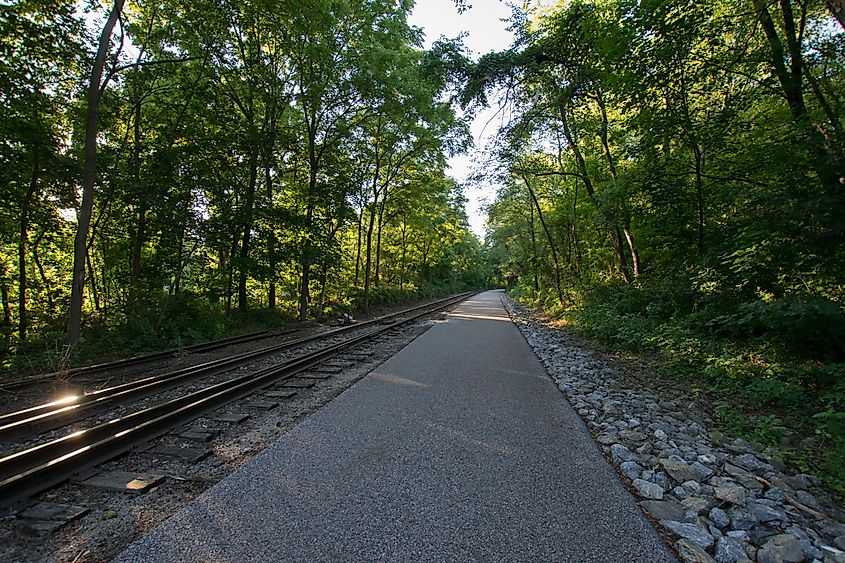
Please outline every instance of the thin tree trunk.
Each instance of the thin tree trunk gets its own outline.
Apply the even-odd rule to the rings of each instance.
[[[310,255],[312,246],[310,240],[305,243],[303,255],[302,273],[300,283],[299,321],[304,321],[307,319],[308,307],[310,300],[310,292],[309,287],[310,283],[311,259]],[[313,203],[309,203],[306,212],[306,225],[310,228],[313,218]]]
[[[596,198],[593,185],[584,159],[568,123],[565,108],[560,104],[559,109],[565,136],[572,150],[588,195],[593,204],[603,217],[606,223],[610,227],[612,235],[619,268],[624,280],[629,284],[632,280],[632,276],[628,269],[627,260],[624,250],[624,243],[620,227],[613,219],[612,215],[604,208]]]
[[[600,130],[600,139],[605,157],[614,183],[618,185],[618,172],[609,146],[608,135],[608,121],[605,104],[600,91],[597,96],[598,104],[601,112],[602,122]],[[631,255],[634,278],[639,277],[641,270],[641,265],[638,251],[630,225],[630,213],[626,201],[623,205],[623,230]]]
[[[145,236],[147,206],[145,194],[141,193],[140,178],[141,110],[141,102],[140,95],[136,94],[134,106],[133,142],[132,169],[134,188],[139,198],[138,222],[133,244],[131,260],[130,277],[130,291],[133,301],[136,296],[140,279],[141,257]]]
[[[845,30],[845,0],[825,0],[826,4],[834,16],[843,28]]]
[[[387,199],[387,189],[386,185],[383,189],[383,193],[382,200],[379,206],[376,250],[374,279],[374,283],[375,287],[379,287],[380,283],[380,269],[381,247],[384,211]]]
[[[575,253],[575,272],[580,280],[582,270],[581,265],[582,255],[581,257],[580,239],[578,234],[577,213],[578,191],[579,188],[578,183],[578,178],[575,177],[573,198],[572,217],[573,217],[571,225],[572,231],[572,236],[574,241]]]
[[[55,306],[52,291],[52,287],[50,282],[46,275],[38,250],[40,244],[47,232],[41,232],[33,243],[32,250],[33,259],[36,265],[46,293],[48,305],[48,312],[51,317],[55,310]]]
[[[3,299],[3,324],[7,326],[12,325],[12,309],[9,305],[9,286],[6,285],[6,280],[5,275],[1,281],[0,279],[0,295]]]
[[[21,209],[18,254],[19,281],[18,286],[18,327],[19,339],[22,341],[26,339],[28,324],[26,301],[27,289],[27,277],[26,248],[28,240],[29,218],[29,209],[40,179],[40,151],[36,146],[33,150],[33,162],[31,178],[27,191],[21,203]]]
[[[258,168],[258,147],[253,147],[253,153],[250,159],[249,181],[247,190],[245,206],[246,208],[246,214],[244,219],[243,236],[241,243],[238,288],[238,309],[243,312],[248,308],[247,292],[248,262],[250,250],[255,192],[257,184]]]
[[[365,207],[363,204],[357,219],[357,232],[356,255],[355,271],[354,286],[357,287],[359,281],[361,260],[362,242],[362,230],[363,216]]]
[[[146,202],[142,200],[138,212],[137,227],[133,244],[131,264],[130,287],[133,293],[137,292],[140,283],[141,257],[146,234],[147,208]]]
[[[400,266],[400,291],[404,289],[405,276],[406,258],[406,249],[407,251],[406,239],[407,223],[403,220],[401,232],[401,244],[402,248]]]
[[[363,313],[366,315],[369,311],[370,285],[370,279],[372,260],[372,236],[374,228],[376,214],[373,208],[370,213],[369,223],[366,235],[366,248],[364,282],[364,296]],[[374,207],[376,204],[374,201]]]
[[[666,115],[664,118],[663,135],[663,139],[661,149],[664,163],[668,163],[671,152],[671,133],[670,120],[668,117],[670,104],[668,97],[665,93],[663,96],[663,110]]]
[[[430,267],[428,263],[428,255],[431,249],[432,240],[428,238],[423,245],[423,248],[421,258],[420,274],[422,279],[430,282]]]
[[[90,287],[95,306],[95,310],[100,313],[101,309],[101,306],[95,273],[92,262],[90,253],[87,249],[85,257],[90,279]]]
[[[0,278],[0,298],[2,298],[3,314],[3,324],[6,326],[10,326],[12,322],[12,316],[9,298],[8,287],[6,277],[6,270],[5,267]]]
[[[307,319],[308,307],[310,300],[310,289],[311,253],[312,249],[310,238],[313,220],[314,208],[314,198],[316,193],[317,177],[317,170],[318,164],[316,156],[315,147],[316,139],[313,133],[309,133],[309,163],[310,163],[308,191],[306,195],[306,216],[305,218],[306,240],[303,251],[300,287],[299,320],[304,321]]]
[[[370,278],[372,262],[372,237],[379,200],[380,191],[379,186],[379,180],[381,172],[381,159],[378,147],[379,134],[381,129],[381,117],[379,117],[377,133],[375,137],[375,166],[373,174],[372,186],[373,200],[369,215],[369,222],[366,235],[366,248],[365,265],[364,296],[363,313],[368,315],[369,309],[370,287]]]
[[[266,106],[265,113],[264,127],[268,140],[264,145],[264,169],[267,204],[268,208],[272,210],[274,206],[274,181],[272,170],[274,160],[277,131],[277,122],[276,105],[275,101]],[[275,221],[271,221],[268,227],[268,262],[270,273],[270,278],[268,290],[268,310],[275,310],[277,297],[276,268],[277,270]]]
[[[323,317],[323,312],[326,294],[327,294],[327,266],[324,261],[321,268],[320,277],[321,289],[320,294],[318,300],[317,315],[318,319]]]
[[[539,295],[539,262],[538,251],[536,241],[536,235],[534,221],[534,207],[529,195],[529,231],[531,241],[533,262],[532,266],[533,276],[533,285],[535,296]]]
[[[630,218],[627,209],[623,221],[622,229],[631,254],[633,269],[634,278],[639,277],[641,272],[640,259],[636,244],[630,224]]]
[[[276,226],[272,224],[269,227],[268,253],[270,272],[270,281],[268,291],[268,308],[273,311],[276,307],[277,290],[276,279],[276,269],[277,265],[276,258],[276,237],[274,227]],[[271,166],[269,159],[265,166],[265,179],[267,191],[268,205],[273,206],[273,182],[271,170]]]
[[[106,85],[101,83],[112,32],[118,20],[124,4],[124,0],[115,0],[99,39],[98,48],[88,83],[85,135],[85,145],[82,182],[82,201],[78,217],[78,222],[74,245],[74,255],[70,307],[68,318],[67,337],[68,346],[73,347],[78,343],[81,335],[82,309],[85,280],[85,264],[87,256],[87,240],[94,202],[94,186],[96,178],[97,144],[99,108],[102,90]]]
[[[226,303],[226,312],[229,313],[232,309],[232,298],[234,293],[233,289],[235,272],[234,262],[233,258],[238,254],[238,244],[239,238],[237,233],[233,233],[232,238],[232,244],[228,255],[227,272]]]
[[[694,182],[696,194],[697,236],[697,248],[699,256],[703,256],[704,252],[704,233],[705,208],[703,178],[703,150],[699,143],[688,102],[686,83],[684,73],[681,73],[680,77],[681,97],[681,104],[684,114],[686,136],[694,157],[694,167],[695,173]]]
[[[174,278],[173,294],[179,295],[181,288],[181,283],[183,268],[184,244],[186,225],[184,218],[180,225],[180,229],[177,238],[177,261],[176,265],[177,267]]]
[[[560,305],[564,306],[564,300],[562,294],[560,268],[557,248],[545,221],[539,202],[533,189],[527,177],[524,174],[522,177],[536,208],[540,222],[545,233],[550,249],[552,253],[555,277],[555,282],[556,290]]]
[[[697,245],[699,256],[704,256],[705,220],[704,197],[702,170],[702,154],[697,145],[694,147],[695,169],[695,183],[696,193],[697,215]]]

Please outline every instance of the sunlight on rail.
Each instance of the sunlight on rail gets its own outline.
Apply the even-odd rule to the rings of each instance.
[[[78,395],[68,395],[52,402],[47,404],[50,406],[66,404],[77,401],[81,397]]]

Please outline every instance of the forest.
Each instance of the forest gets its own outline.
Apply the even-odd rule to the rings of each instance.
[[[725,0],[693,1],[576,0],[541,3],[513,13],[512,24],[516,39],[511,49],[488,54],[465,68],[463,102],[471,106],[497,104],[509,120],[488,152],[487,176],[502,185],[489,208],[487,243],[496,283],[508,286],[514,295],[621,355],[649,359],[660,369],[662,384],[681,386],[692,401],[704,402],[723,429],[782,451],[800,468],[815,471],[841,492],[845,491],[845,146],[845,4],[835,0]]]
[[[451,86],[442,44],[428,51],[422,48],[422,32],[406,22],[413,2],[382,0],[249,0],[200,2],[154,1],[83,3],[66,0],[22,0],[3,3],[0,24],[0,176],[4,205],[0,213],[0,288],[2,292],[2,362],[4,368],[55,367],[209,339],[229,331],[370,310],[371,305],[483,286],[486,278],[481,244],[469,230],[461,187],[446,174],[446,159],[471,143],[466,123],[455,113],[448,92]]]

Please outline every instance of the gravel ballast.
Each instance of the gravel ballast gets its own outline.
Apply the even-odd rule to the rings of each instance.
[[[22,518],[15,511],[5,512],[0,518],[0,560],[18,563],[42,561],[77,563],[108,561],[133,541],[166,519],[211,486],[236,470],[308,415],[322,407],[442,318],[442,312],[382,335],[377,343],[367,343],[326,363],[339,362],[344,368],[309,389],[297,389],[294,398],[275,399],[279,406],[270,410],[249,406],[257,400],[255,395],[236,401],[158,439],[151,444],[98,466],[97,471],[119,471],[165,475],[165,480],[144,494],[134,494],[89,488],[72,481],[40,494],[37,500],[83,507],[88,513],[53,532],[37,529],[38,522]],[[198,462],[159,456],[158,446],[173,448],[209,449],[212,454]],[[200,443],[183,437],[186,430],[220,432],[209,442]],[[220,415],[239,415],[227,423],[219,420]],[[410,306],[406,304],[395,308],[401,310]],[[250,417],[245,420],[241,417],[245,413]]]

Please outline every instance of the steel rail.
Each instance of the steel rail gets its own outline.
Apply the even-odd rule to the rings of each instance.
[[[155,375],[80,395],[76,395],[24,409],[0,415],[0,441],[8,441],[45,432],[104,411],[113,405],[133,399],[150,395],[201,377],[207,377],[227,372],[267,356],[350,331],[385,322],[390,319],[411,313],[438,303],[448,301],[453,297],[422,305],[353,325],[338,328],[321,334],[285,342],[227,358],[223,358],[165,373]]]
[[[38,493],[66,480],[78,472],[118,456],[132,448],[162,435],[171,429],[195,419],[208,411],[222,406],[282,380],[288,379],[352,346],[369,340],[390,330],[468,298],[473,292],[427,305],[429,309],[405,318],[399,318],[381,327],[251,374],[238,377],[128,415],[14,454],[0,459],[0,507],[11,506],[14,502]]]

